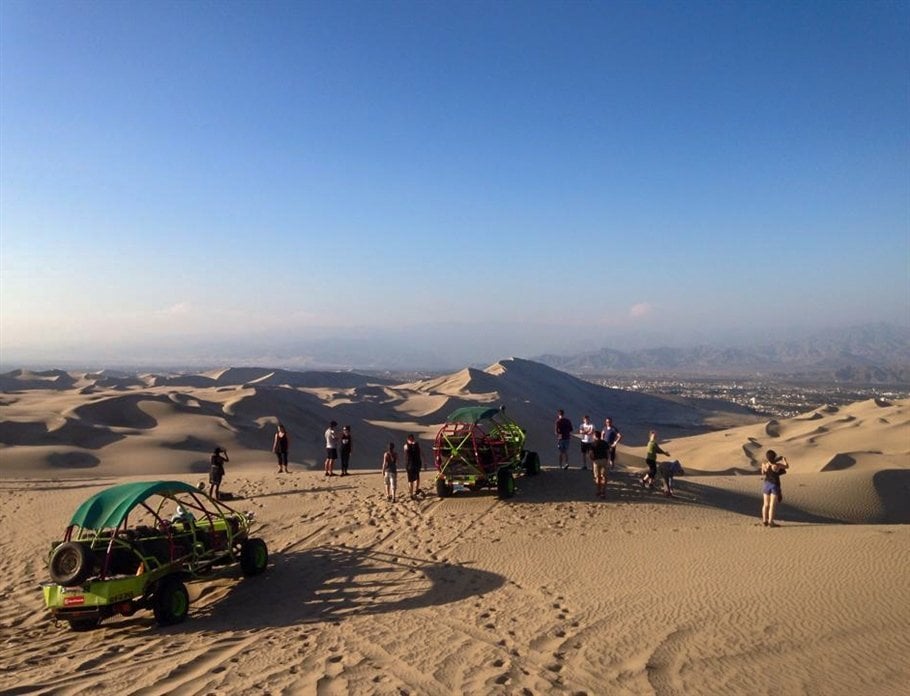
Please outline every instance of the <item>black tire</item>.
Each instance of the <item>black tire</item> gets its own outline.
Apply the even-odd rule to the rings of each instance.
[[[83,632],[92,630],[98,627],[100,621],[100,617],[91,617],[87,618],[72,618],[67,620],[72,630],[78,632]]]
[[[498,497],[501,499],[505,499],[513,497],[515,493],[515,481],[511,469],[508,467],[503,467],[498,470],[497,475],[497,487]]]
[[[248,577],[260,574],[265,571],[268,563],[268,551],[266,543],[261,538],[249,538],[243,544],[241,550],[240,561],[241,569],[244,575]]]
[[[166,626],[178,624],[186,619],[189,611],[189,597],[184,583],[176,577],[172,576],[162,579],[154,596],[153,605],[154,616],[159,626]]]
[[[523,464],[524,470],[527,476],[534,476],[540,473],[540,462],[539,455],[535,452],[529,451],[525,453]]]
[[[94,555],[88,548],[76,542],[64,542],[57,546],[52,552],[49,563],[49,570],[51,579],[58,584],[67,587],[81,584],[91,574],[94,564]]]
[[[450,497],[453,492],[453,487],[447,483],[443,478],[437,478],[436,483],[436,490],[438,497],[443,498]]]

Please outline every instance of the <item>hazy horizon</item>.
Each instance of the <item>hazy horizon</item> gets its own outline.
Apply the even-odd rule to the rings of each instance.
[[[205,363],[209,358],[279,356],[303,361],[313,341],[381,359],[384,354],[451,367],[507,357],[631,347],[750,341],[837,326],[910,320],[910,3],[430,3],[414,2],[124,3],[3,0],[0,17],[0,360]]]

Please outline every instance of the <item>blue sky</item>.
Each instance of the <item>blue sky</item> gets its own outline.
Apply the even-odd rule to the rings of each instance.
[[[228,341],[252,357],[280,357],[279,344],[348,336],[440,345],[469,361],[616,345],[699,342],[873,321],[910,323],[910,3],[848,2],[457,2],[3,2],[0,15],[0,359],[192,359]]]

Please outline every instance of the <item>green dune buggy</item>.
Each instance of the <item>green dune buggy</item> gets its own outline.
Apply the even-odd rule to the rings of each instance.
[[[117,485],[91,496],[74,513],[61,541],[54,542],[47,560],[51,581],[41,584],[45,603],[54,620],[66,620],[75,631],[95,628],[103,619],[116,615],[130,616],[138,610],[151,609],[159,626],[182,622],[188,614],[189,600],[185,582],[210,576],[218,568],[238,563],[245,576],[257,575],[265,571],[268,561],[268,548],[262,539],[250,536],[252,515],[239,512],[188,484],[176,481],[158,481]]]
[[[439,497],[448,497],[458,488],[473,490],[495,487],[500,498],[513,497],[516,488],[515,477],[523,474],[533,476],[540,472],[540,461],[537,453],[524,450],[526,432],[505,414],[504,408],[466,407],[452,412],[438,432],[434,442],[434,455],[437,472],[436,489]]]

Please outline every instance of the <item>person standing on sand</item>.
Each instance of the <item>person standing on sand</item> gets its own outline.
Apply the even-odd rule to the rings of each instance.
[[[394,442],[390,442],[387,451],[383,454],[382,468],[382,472],[387,498],[389,502],[394,502],[397,496],[397,454],[395,450]]]
[[[225,473],[224,464],[229,461],[227,452],[222,448],[216,446],[211,457],[211,463],[209,477],[209,495],[216,500],[220,500],[220,486]]]
[[[352,444],[351,425],[346,425],[342,428],[340,453],[341,465],[341,476],[347,476],[350,458],[352,451]]]
[[[338,458],[337,443],[337,436],[335,430],[337,426],[337,422],[332,420],[325,432],[326,452],[326,458],[324,464],[325,476],[335,476],[333,469],[334,463]]]
[[[654,429],[649,432],[649,441],[647,446],[646,461],[649,471],[641,479],[641,483],[642,487],[654,488],[654,482],[657,476],[657,457],[659,453],[669,457],[670,453],[660,448],[657,442],[657,433]]]
[[[557,413],[557,418],[555,422],[555,432],[557,436],[557,447],[559,454],[559,466],[564,470],[568,469],[569,465],[569,457],[568,453],[571,435],[573,431],[573,427],[571,421],[565,417],[563,409],[559,409]]]
[[[414,434],[409,434],[404,446],[405,456],[406,473],[409,486],[409,493],[412,500],[416,499],[420,493],[419,482],[420,472],[422,469],[422,461],[420,445],[415,439]]]
[[[780,477],[789,469],[789,464],[785,457],[777,455],[775,451],[769,449],[766,453],[766,459],[762,462],[761,471],[763,478],[763,493],[762,522],[764,526],[773,527],[778,526],[774,520],[777,505],[782,499]]]
[[[591,423],[589,415],[585,414],[579,429],[579,434],[581,437],[581,469],[585,470],[590,451],[593,445],[594,439],[594,425]]]
[[[287,433],[283,424],[280,421],[277,425],[277,429],[273,443],[272,451],[276,454],[279,468],[278,473],[288,473],[288,461],[289,441]]]
[[[608,466],[609,470],[613,470],[615,463],[616,451],[616,447],[622,438],[621,434],[613,424],[612,418],[608,417],[604,423],[603,438],[609,447],[608,454],[608,458],[609,462]]]
[[[594,439],[591,447],[589,451],[589,455],[592,462],[592,468],[596,490],[596,497],[605,498],[609,449],[607,443],[602,436],[602,432],[598,430],[594,432]]]

